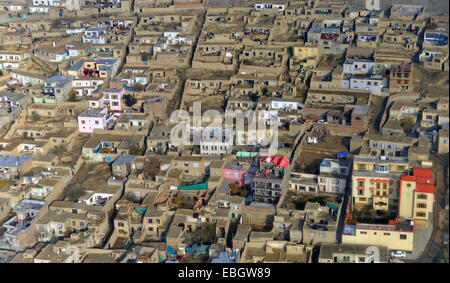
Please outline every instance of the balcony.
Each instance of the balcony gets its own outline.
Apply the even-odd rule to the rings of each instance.
[[[383,166],[375,165],[373,172],[378,173],[386,174],[389,173],[389,166]]]

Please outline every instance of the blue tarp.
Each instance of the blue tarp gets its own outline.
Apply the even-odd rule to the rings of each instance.
[[[337,212],[338,208],[338,207],[332,204],[328,204],[326,205],[332,209],[336,210]]]
[[[166,253],[170,255],[175,257],[177,256],[172,247],[173,246],[168,246],[166,250]]]
[[[123,84],[124,89],[131,91],[135,91],[135,88],[130,87],[125,84]]]
[[[339,158],[340,157],[344,157],[348,155],[348,152],[339,152],[341,153],[337,153],[337,157]]]
[[[185,250],[186,253],[194,255],[194,254],[198,254],[207,253],[209,250],[210,245],[194,245],[190,247],[186,247]]]

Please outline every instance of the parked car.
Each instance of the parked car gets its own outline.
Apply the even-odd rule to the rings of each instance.
[[[405,258],[406,256],[406,252],[402,251],[392,251],[391,253],[391,257],[394,258]]]
[[[328,122],[322,119],[320,120],[318,120],[317,123],[325,124],[329,123]]]

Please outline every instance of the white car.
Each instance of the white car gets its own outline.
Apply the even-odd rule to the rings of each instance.
[[[406,256],[406,252],[402,251],[395,251],[391,252],[391,257],[394,258],[405,258]]]
[[[322,120],[318,120],[317,123],[323,124],[327,124],[328,122],[327,121],[320,119]]]

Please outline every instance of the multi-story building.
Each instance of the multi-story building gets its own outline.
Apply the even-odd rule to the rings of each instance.
[[[412,64],[401,64],[401,65],[391,68],[389,87],[390,91],[413,91],[413,71]]]
[[[79,131],[83,133],[92,133],[96,129],[105,129],[109,128],[114,125],[114,119],[113,115],[109,115],[106,107],[102,109],[88,109],[82,113],[78,117],[78,121]]]
[[[322,192],[331,193],[344,194],[347,187],[347,178],[350,172],[351,165],[348,160],[330,159],[327,158],[322,161],[320,167],[320,174],[316,175],[316,174],[301,173],[293,172],[289,181],[289,190],[296,192],[310,192],[318,194]]]
[[[389,211],[392,213],[397,213],[399,201],[399,186],[398,182],[401,176],[405,174],[409,168],[409,163],[407,157],[387,158],[384,156],[373,157],[369,156],[355,156],[353,164],[352,185],[352,207],[360,209],[367,205],[375,210]]]
[[[42,89],[43,89],[42,94],[49,97],[49,98],[54,100],[58,103],[62,102],[67,101],[70,92],[72,88],[72,77],[66,77],[57,75],[57,76],[52,77],[45,80]]]
[[[24,199],[11,209],[16,214],[2,225],[6,230],[2,236],[0,236],[0,248],[15,251],[22,251],[29,247],[33,246],[37,241],[36,228],[35,230],[34,222],[40,215],[42,209],[46,204],[47,202],[28,199]]]
[[[376,246],[377,254],[371,252],[375,251],[373,246],[369,245],[348,244],[344,244],[322,243],[320,249],[318,263],[389,263],[389,255],[387,247],[383,246]]]
[[[233,144],[233,139],[231,134],[227,131],[223,131],[220,133],[211,133],[211,136],[202,136],[200,143],[200,153],[203,155],[211,155],[230,154],[232,150]]]
[[[83,39],[83,43],[101,44],[105,44],[106,42],[106,38],[107,28],[105,27],[98,27],[96,28],[89,28],[84,31]]]
[[[259,160],[259,167],[253,180],[253,188],[252,201],[262,203],[277,204],[279,201],[281,196],[287,192],[288,182],[291,168],[289,159],[284,156],[281,157],[277,156],[273,157],[269,155],[264,158]]]
[[[400,181],[400,193],[399,212],[399,216],[403,218],[411,218],[415,220],[416,225],[426,224],[431,217],[433,217],[432,213],[433,211],[433,204],[435,199],[434,190],[434,182],[432,169],[418,168],[413,168],[413,171],[412,175],[402,175]]]

